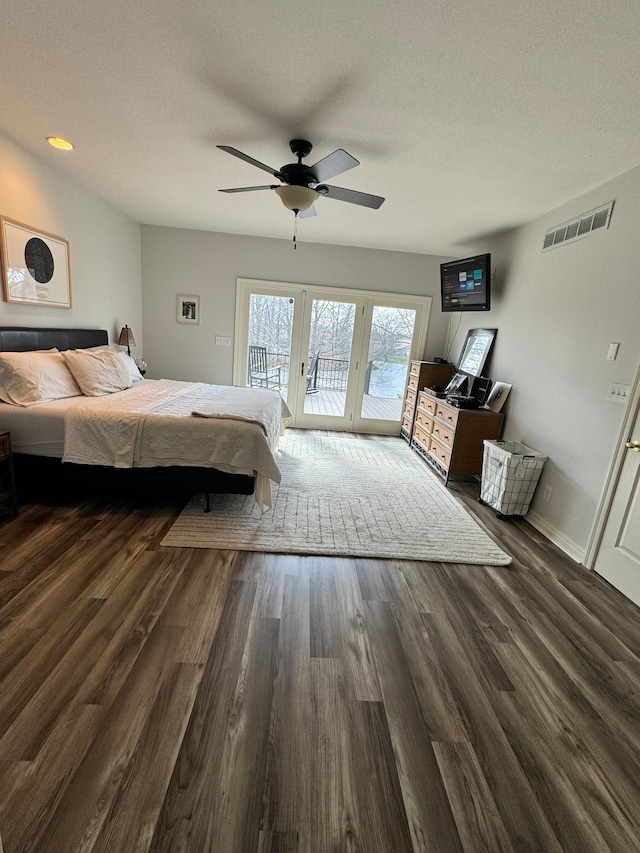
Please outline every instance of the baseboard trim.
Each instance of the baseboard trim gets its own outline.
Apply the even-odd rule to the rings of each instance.
[[[534,512],[529,511],[525,517],[527,522],[574,560],[579,563],[584,564],[586,549],[579,546],[572,540],[560,532]]]

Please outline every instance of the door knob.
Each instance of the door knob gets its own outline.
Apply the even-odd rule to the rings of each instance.
[[[626,448],[631,449],[632,449],[637,452],[640,452],[640,440],[632,440],[634,441],[630,441],[626,442]]]

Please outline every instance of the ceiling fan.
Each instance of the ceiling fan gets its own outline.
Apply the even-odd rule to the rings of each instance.
[[[359,161],[342,149],[338,149],[312,165],[303,164],[301,160],[309,155],[313,146],[308,140],[294,139],[289,142],[292,153],[298,158],[298,162],[284,165],[279,169],[275,169],[232,147],[223,145],[217,147],[269,173],[282,182],[281,185],[268,185],[223,189],[219,191],[229,193],[265,190],[275,190],[285,206],[297,216],[305,217],[317,215],[313,203],[321,196],[376,209],[384,202],[384,198],[366,193],[326,184],[325,181],[359,165]]]

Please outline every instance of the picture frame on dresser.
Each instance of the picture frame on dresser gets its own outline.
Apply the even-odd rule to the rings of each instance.
[[[0,245],[3,291],[5,302],[71,309],[71,286],[69,244],[65,239],[5,217],[0,217]]]
[[[457,365],[458,372],[474,377],[480,377],[489,358],[497,333],[497,329],[474,328],[468,330]]]
[[[486,401],[486,407],[492,411],[497,413],[501,411],[506,401],[508,395],[513,385],[496,381],[493,385],[490,393]]]
[[[455,373],[445,389],[445,394],[461,394],[466,390],[468,383],[468,378],[466,375],[459,373]]]

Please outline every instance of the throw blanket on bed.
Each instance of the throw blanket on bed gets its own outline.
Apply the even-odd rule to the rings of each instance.
[[[101,397],[92,398],[68,411],[65,417],[65,437],[64,462],[122,467],[148,467],[176,465],[240,469],[246,473],[256,472],[279,484],[281,477],[274,455],[282,423],[290,420],[290,412],[278,393],[262,389],[240,388],[164,380],[144,380],[130,389]],[[193,417],[194,412],[205,413],[206,417]],[[209,417],[216,410],[221,413],[219,417]],[[243,420],[236,420],[237,413],[242,412]]]
[[[278,408],[272,405],[265,406],[264,389],[214,386],[205,386],[211,388],[219,389],[221,393],[215,395],[211,401],[203,404],[191,413],[193,416],[202,417],[245,421],[259,423],[267,436],[278,430],[282,414]],[[268,391],[269,395],[280,395],[274,391]]]

